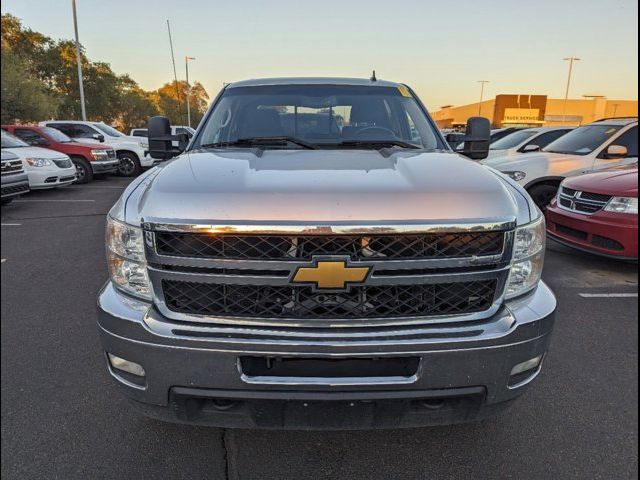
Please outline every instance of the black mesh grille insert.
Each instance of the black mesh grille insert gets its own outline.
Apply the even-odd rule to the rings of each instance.
[[[607,195],[589,192],[586,192],[582,191],[579,198],[605,203],[609,201],[611,197],[610,195]]]
[[[170,280],[163,280],[162,284],[167,307],[174,312],[188,314],[264,318],[327,319],[380,318],[429,316],[472,313],[487,310],[493,302],[497,286],[497,279],[429,285],[361,286],[344,293],[329,293],[313,292],[310,287],[288,286],[265,286],[209,284]]]
[[[340,255],[349,256],[352,260],[375,259],[407,259],[467,257],[499,254],[503,251],[504,232],[443,233],[439,234],[405,235],[384,235],[375,237],[340,235],[294,236],[222,235],[218,236],[176,232],[156,232],[156,249],[159,254],[173,256],[215,258],[291,260],[304,259],[310,260],[314,255]]]
[[[597,235],[593,235],[592,240],[592,244],[599,247],[608,249],[613,250],[620,251],[624,250],[624,246],[617,241],[609,238]]]

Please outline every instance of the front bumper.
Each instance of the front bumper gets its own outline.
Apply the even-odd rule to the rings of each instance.
[[[230,427],[260,428],[363,428],[420,426],[478,419],[509,404],[539,372],[541,367],[536,368],[514,383],[510,373],[515,365],[546,354],[554,321],[555,297],[544,283],[527,296],[509,302],[494,316],[482,322],[403,327],[381,331],[357,329],[352,332],[310,332],[303,329],[215,326],[176,322],[162,316],[150,305],[122,294],[109,281],[99,294],[98,305],[99,332],[105,352],[142,365],[145,377],[134,377],[115,368],[106,360],[108,370],[124,393],[148,414],[165,420]],[[244,373],[240,358],[249,356],[254,358],[363,359],[411,357],[420,361],[415,374],[407,377],[320,378],[310,375],[291,377],[254,377]]]
[[[76,180],[77,176],[76,167],[72,166],[67,168],[49,167],[33,167],[27,170],[30,189],[40,189],[51,188],[70,185]]]
[[[119,161],[116,157],[116,159],[104,161],[94,161],[90,162],[92,170],[94,174],[113,173],[117,172]]]
[[[1,183],[1,198],[4,199],[12,198],[29,192],[29,185],[28,178],[26,173],[19,173],[15,174],[2,176]]]
[[[587,215],[565,210],[559,207],[554,199],[546,211],[548,233],[551,238],[566,245],[582,250],[601,255],[626,259],[638,259],[638,231],[637,216],[632,215],[601,211],[591,215]]]

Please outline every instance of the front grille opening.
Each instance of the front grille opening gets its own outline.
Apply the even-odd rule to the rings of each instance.
[[[556,228],[558,232],[563,233],[569,236],[582,240],[587,240],[588,236],[588,233],[580,230],[574,229],[573,228],[558,224],[556,224]]]
[[[291,260],[311,260],[314,256],[325,255],[334,255],[347,256],[354,260],[410,259],[452,258],[494,255],[502,254],[504,245],[504,232],[445,233],[414,235],[386,235],[371,237],[360,235],[271,236],[253,235],[215,235],[174,232],[155,232],[156,250],[160,255],[205,258],[250,259]]]
[[[599,247],[611,250],[619,251],[623,251],[625,247],[619,242],[613,239],[597,235],[592,235],[592,244]]]
[[[170,310],[178,313],[227,317],[318,319],[387,318],[464,314],[486,311],[493,303],[497,287],[497,279],[479,281],[447,283],[425,285],[360,286],[343,293],[330,293],[314,292],[310,287],[288,286],[214,284],[167,280],[162,281],[165,303]]]

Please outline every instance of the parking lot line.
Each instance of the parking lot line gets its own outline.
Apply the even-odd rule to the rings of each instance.
[[[15,200],[14,203],[22,203],[43,202],[95,202],[95,200],[91,199],[27,199],[23,200]]]
[[[579,296],[586,298],[637,298],[639,293],[579,293]]]
[[[0,226],[20,226],[23,224],[17,223],[0,223]]]
[[[7,259],[6,258],[2,258],[0,263],[2,263],[6,262]]]

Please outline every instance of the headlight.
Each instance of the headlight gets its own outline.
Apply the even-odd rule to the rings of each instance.
[[[140,141],[139,146],[144,149],[148,149],[149,146],[147,142],[141,142]]]
[[[108,158],[108,154],[106,150],[102,149],[92,149],[91,151],[91,155],[93,159],[97,161],[104,160]]]
[[[638,215],[638,197],[613,197],[605,207],[604,210],[610,212],[633,214]]]
[[[521,171],[503,171],[502,173],[508,176],[514,180],[517,181],[523,180],[526,176],[526,173]]]
[[[43,158],[26,158],[27,163],[31,166],[36,167],[52,166],[52,163],[50,160]]]
[[[147,300],[151,299],[150,287],[144,251],[144,234],[142,229],[120,222],[108,217],[107,221],[106,236],[107,259],[111,280],[120,288],[126,292]]]
[[[508,299],[521,295],[534,288],[538,283],[541,277],[544,258],[546,235],[544,215],[533,222],[516,229],[514,239],[513,257],[508,281],[506,289],[506,298]]]

